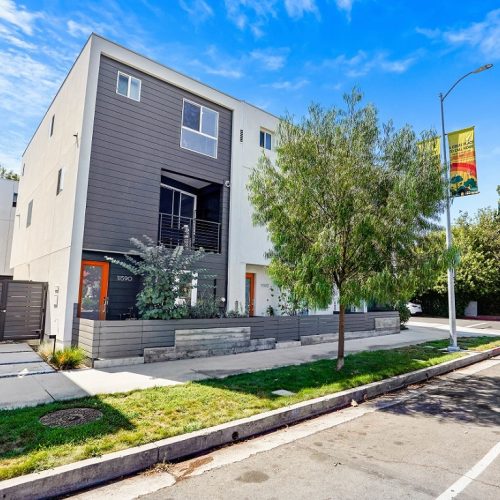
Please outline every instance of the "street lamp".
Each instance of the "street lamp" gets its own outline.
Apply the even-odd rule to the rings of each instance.
[[[493,64],[486,64],[464,75],[455,82],[445,94],[439,93],[441,112],[442,134],[442,142],[443,156],[445,168],[446,192],[446,246],[449,250],[452,245],[451,218],[450,213],[450,169],[448,165],[446,149],[446,140],[444,118],[444,101],[454,88],[464,79],[469,76],[492,68]],[[454,270],[451,266],[447,271],[448,285],[448,300],[449,320],[450,340],[449,351],[458,351],[459,349],[457,342],[456,325],[455,295],[454,284]]]

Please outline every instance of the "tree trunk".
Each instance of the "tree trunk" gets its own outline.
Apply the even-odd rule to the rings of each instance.
[[[344,365],[344,355],[345,333],[345,306],[342,304],[340,304],[339,319],[339,329],[338,346],[338,350],[336,370],[338,371],[342,369]]]

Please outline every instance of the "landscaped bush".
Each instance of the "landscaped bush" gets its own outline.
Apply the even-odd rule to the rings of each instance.
[[[38,349],[38,353],[43,359],[57,368],[63,370],[76,368],[81,365],[86,357],[84,352],[81,348],[70,346],[72,347],[66,347],[62,349],[58,349],[53,353],[53,344],[50,342],[43,342]]]
[[[398,311],[399,312],[400,320],[400,325],[401,329],[406,329],[405,325],[409,320],[411,316],[410,311],[407,306],[406,302],[400,301],[395,305],[394,309]]]

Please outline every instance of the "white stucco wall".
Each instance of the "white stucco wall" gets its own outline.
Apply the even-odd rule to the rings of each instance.
[[[275,160],[275,152],[262,149],[259,144],[260,130],[274,131],[278,123],[278,118],[242,101],[235,111],[233,117],[233,157],[231,175],[230,219],[228,263],[228,307],[232,308],[235,301],[245,305],[245,275],[248,266],[258,266],[259,274],[263,273],[268,262],[264,254],[270,249],[267,232],[264,227],[255,226],[252,221],[252,207],[248,198],[247,184],[252,170],[257,164],[262,154],[268,155],[271,160]],[[267,289],[256,284],[255,290],[256,300],[256,309],[255,314],[260,315],[264,313],[267,305],[262,309],[261,305],[267,302]],[[240,130],[243,130],[243,142],[240,142]]]
[[[78,168],[82,143],[91,139],[82,130],[89,63],[90,47],[90,42],[84,48],[47,111],[23,155],[23,163],[14,228],[11,263],[14,270],[14,279],[49,282],[46,323],[46,332],[57,335],[58,343],[70,343],[74,295],[69,294],[70,262],[72,252],[81,254],[81,248],[72,248],[74,228],[75,206],[79,187]],[[62,192],[56,194],[59,168],[63,169],[64,182]],[[33,203],[31,226],[27,227],[28,204],[32,199]],[[55,115],[53,136],[49,136],[51,117]],[[80,203],[77,211],[83,211]]]
[[[12,242],[15,214],[16,209],[13,206],[14,193],[18,193],[18,182],[12,180],[0,179],[0,275],[10,276],[14,273],[10,265],[11,248]]]

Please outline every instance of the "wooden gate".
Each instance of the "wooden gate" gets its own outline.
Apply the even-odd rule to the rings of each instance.
[[[44,330],[44,325],[46,305],[47,283],[27,281],[5,280],[0,280],[0,341],[5,340],[19,340],[36,339],[41,338]]]

